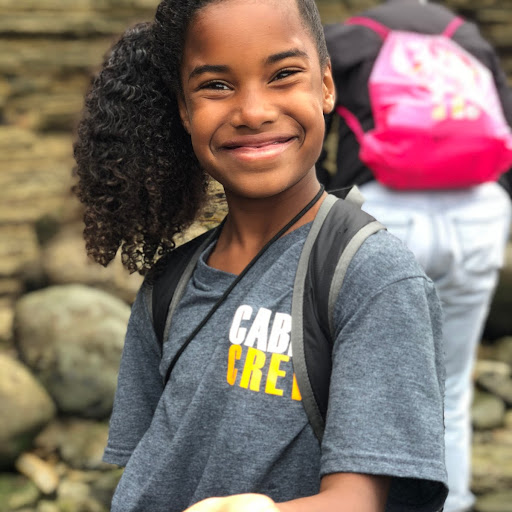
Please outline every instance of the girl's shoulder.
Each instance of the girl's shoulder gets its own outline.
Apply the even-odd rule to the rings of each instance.
[[[349,314],[368,303],[371,298],[384,294],[388,296],[390,301],[407,302],[410,298],[411,293],[418,297],[423,295],[432,308],[436,307],[437,296],[434,285],[416,260],[413,254],[401,240],[386,231],[379,231],[364,242],[354,256],[349,266],[341,289],[336,302],[336,308],[338,312],[342,310]]]

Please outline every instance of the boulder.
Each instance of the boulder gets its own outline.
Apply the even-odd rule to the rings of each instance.
[[[17,456],[30,447],[35,436],[55,415],[55,406],[47,392],[22,363],[0,352],[0,402],[2,406],[2,419],[0,423],[0,468],[10,467]]]
[[[75,224],[67,227],[49,241],[43,250],[42,266],[49,282],[57,285],[74,283],[92,286],[116,295],[128,303],[132,303],[142,282],[142,277],[138,274],[129,274],[123,266],[119,257],[115,259],[106,268],[92,261],[86,254],[85,245],[82,234],[83,224]]]
[[[81,285],[64,285],[51,287],[24,295],[16,304],[14,323],[15,327],[15,340],[21,357],[37,376],[52,396],[61,412],[89,418],[104,418],[110,414],[117,380],[118,369],[130,308],[121,300],[105,292]]]
[[[73,469],[86,470],[91,470],[111,468],[112,466],[102,462],[103,452],[107,443],[108,435],[108,424],[104,422],[72,418],[65,420],[56,420],[49,424],[34,440],[34,445],[41,453],[52,454],[58,453],[61,459]]]
[[[512,367],[512,336],[506,336],[496,341],[494,348],[494,357],[498,360],[506,363]]]
[[[483,495],[478,497],[475,507],[475,512],[512,512],[512,491],[508,491],[496,492]]]
[[[107,508],[92,497],[90,493],[90,489],[87,483],[77,481],[65,480],[59,487],[57,495],[57,502],[59,509],[68,512],[108,512],[108,508]]]
[[[12,329],[14,313],[14,306],[11,300],[5,299],[0,299],[0,347],[6,345],[12,341]],[[2,280],[0,280],[0,291],[2,288]]]
[[[493,443],[486,443],[484,444],[474,444],[472,452],[472,482],[471,487],[473,491],[478,494],[482,494],[499,491],[509,491],[512,487],[512,445]]]
[[[15,461],[15,466],[18,472],[24,475],[34,483],[41,492],[48,495],[54,493],[57,489],[59,482],[59,477],[55,468],[53,465],[32,453],[24,453]]]
[[[36,486],[30,480],[23,476],[9,473],[0,474],[0,512],[10,512],[19,510],[25,507],[34,506],[39,498],[39,492]]]
[[[512,376],[512,367],[508,364],[504,362],[484,358],[483,350],[479,359],[475,363],[473,373],[474,378],[478,381],[479,378],[483,376],[489,376],[508,378]],[[493,348],[488,346],[485,348],[489,348],[489,353],[493,354]],[[481,349],[482,345],[478,348]]]
[[[477,384],[481,389],[485,390],[502,399],[505,403],[507,407],[512,407],[512,380],[510,377],[497,374],[486,374],[484,375],[480,375],[477,380]]]
[[[120,479],[125,468],[117,468],[111,470],[102,472],[91,484],[91,495],[98,501],[107,507],[109,507],[114,493]]]
[[[32,226],[27,225],[10,225],[0,226],[0,276],[10,276],[18,274],[27,266],[37,261],[40,255],[39,248],[35,232]]]
[[[35,131],[71,131],[75,124],[78,118],[83,105],[83,91],[78,90],[71,93],[66,93],[54,94],[42,93],[30,95],[25,95],[21,97],[12,99],[5,107],[5,118],[8,124],[19,125]]]
[[[471,413],[472,424],[475,429],[483,430],[496,428],[501,426],[504,424],[505,412],[505,405],[502,399],[492,394],[485,392],[476,390],[474,396]]]

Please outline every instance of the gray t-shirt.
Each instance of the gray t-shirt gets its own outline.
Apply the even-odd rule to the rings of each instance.
[[[249,492],[264,493],[279,502],[318,493],[321,476],[336,472],[350,472],[389,475],[393,477],[387,511],[438,511],[446,497],[443,431],[443,379],[439,303],[433,286],[402,243],[385,231],[369,237],[352,260],[338,299],[334,317],[336,333],[328,413],[324,438],[320,448],[303,409],[293,371],[290,341],[292,288],[301,249],[310,226],[306,225],[277,240],[242,280],[182,354],[164,390],[162,381],[173,355],[236,276],[209,267],[202,256],[175,313],[162,356],[152,327],[145,283],[134,303],[123,353],[105,461],[126,466],[112,503],[112,512],[151,511],[179,512],[203,498]]]

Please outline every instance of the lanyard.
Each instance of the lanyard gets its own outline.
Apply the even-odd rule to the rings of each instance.
[[[234,280],[221,296],[202,320],[188,337],[173,358],[167,370],[164,382],[164,387],[169,379],[171,373],[178,360],[184,351],[193,339],[209,320],[235,287],[267,250],[269,247],[285,233],[315,205],[322,195],[325,187],[321,186],[319,191],[311,201],[295,216],[272,237],[247,265],[239,275]]]

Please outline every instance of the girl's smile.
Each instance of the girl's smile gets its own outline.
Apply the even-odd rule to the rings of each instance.
[[[223,144],[220,150],[227,151],[229,155],[236,159],[244,161],[254,161],[274,158],[279,156],[287,150],[292,144],[297,143],[298,139],[296,136],[273,134],[262,134],[258,135],[250,135],[235,137]]]
[[[325,127],[324,114],[331,110],[334,102],[334,88],[329,65],[322,68],[313,38],[304,26],[295,0],[248,2],[244,0],[228,0],[209,4],[198,12],[188,27],[181,70],[183,95],[179,102],[182,121],[190,135],[196,156],[204,169],[224,186],[228,199],[230,195],[256,199],[276,196],[301,187],[301,183],[308,175],[308,195],[313,189],[310,179],[316,179],[315,163],[322,148]]]

